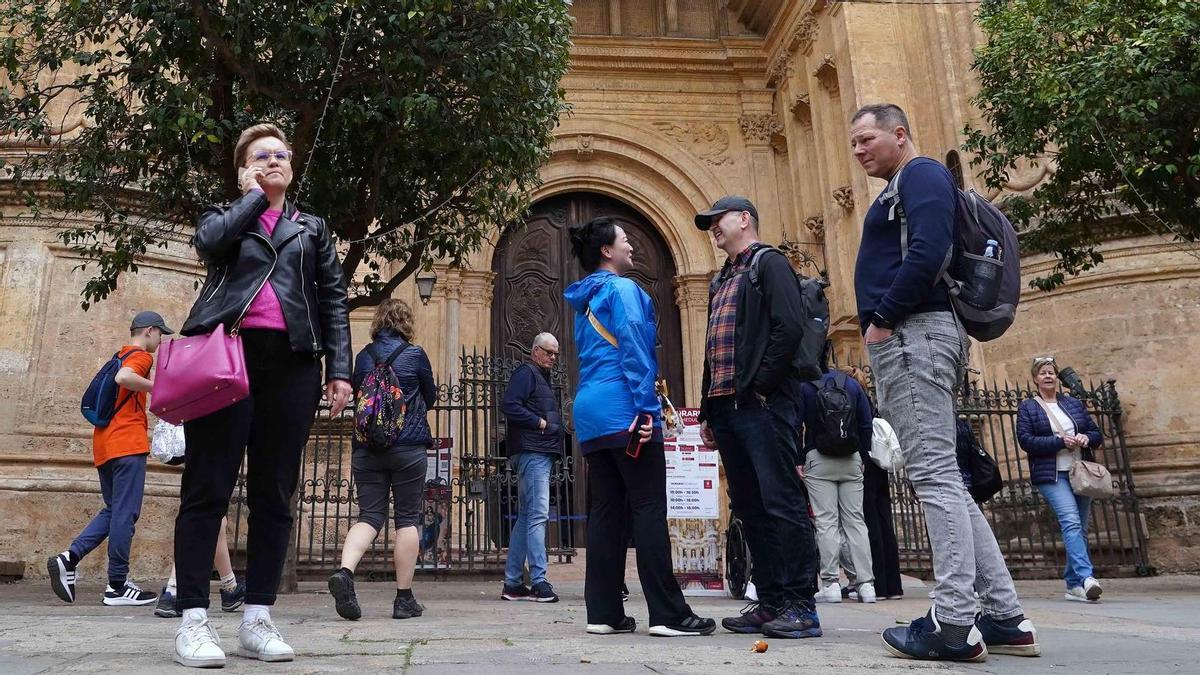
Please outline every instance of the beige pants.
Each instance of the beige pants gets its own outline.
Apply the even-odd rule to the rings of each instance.
[[[855,585],[873,582],[872,561],[869,541],[863,513],[863,470],[862,461],[858,454],[847,457],[830,457],[811,449],[807,455],[805,465],[805,481],[814,515],[817,542],[821,558],[820,575],[823,586],[837,582],[839,556],[844,531],[855,575]]]

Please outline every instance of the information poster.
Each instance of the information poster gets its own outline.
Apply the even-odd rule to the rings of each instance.
[[[723,558],[719,544],[720,494],[719,455],[716,449],[706,447],[700,437],[699,410],[686,408],[677,410],[684,428],[677,437],[665,439],[667,511],[675,575],[685,595],[724,595]]]
[[[434,438],[434,446],[426,450],[428,459],[425,485],[423,510],[419,524],[420,539],[417,567],[421,569],[443,569],[449,566],[450,521],[449,516],[451,497],[451,463],[453,439],[446,437]]]

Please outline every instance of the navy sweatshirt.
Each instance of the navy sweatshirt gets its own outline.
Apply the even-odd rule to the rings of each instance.
[[[950,307],[946,286],[936,279],[947,251],[952,247],[958,199],[956,185],[949,171],[940,162],[919,156],[903,167],[899,185],[900,197],[908,222],[908,251],[902,262],[899,212],[889,221],[890,204],[884,202],[882,194],[874,200],[866,216],[855,271],[855,289],[861,330],[865,333],[875,312],[891,324],[897,324],[911,314],[934,311],[948,311]]]
[[[804,463],[810,450],[816,450],[816,436],[821,424],[818,397],[818,387],[823,387],[826,382],[835,378],[836,372],[830,371],[823,374],[820,380],[813,382],[805,382],[801,384],[802,408],[801,415],[804,422],[803,442],[799,462]],[[869,456],[872,444],[873,424],[873,411],[870,400],[858,381],[847,374],[845,385],[849,396],[853,398],[855,419],[858,427],[859,447],[859,454],[864,464],[871,464]]]

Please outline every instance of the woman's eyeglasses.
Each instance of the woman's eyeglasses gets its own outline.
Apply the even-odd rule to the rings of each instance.
[[[267,151],[259,151],[252,154],[250,158],[253,162],[260,163],[264,163],[273,158],[281,162],[289,162],[293,155],[292,151],[286,150],[273,152]]]

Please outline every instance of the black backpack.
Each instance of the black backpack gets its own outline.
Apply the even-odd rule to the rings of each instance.
[[[957,460],[961,470],[966,472],[970,478],[968,491],[974,501],[981,504],[987,501],[1000,492],[1004,484],[998,465],[988,452],[981,445],[968,424],[960,419],[956,424],[956,448]]]
[[[802,318],[803,332],[793,363],[799,377],[806,381],[819,379],[821,372],[821,363],[827,339],[830,318],[829,305],[824,290],[830,284],[823,278],[811,278],[796,272],[795,276],[800,292],[803,305],[803,314]],[[761,246],[752,256],[748,271],[749,282],[756,288],[761,288],[758,266],[763,255],[771,251],[783,256],[782,251],[770,246]],[[718,272],[710,284],[710,297],[715,294],[721,283],[725,280],[722,272]]]
[[[980,342],[993,340],[1003,335],[1015,319],[1021,289],[1019,252],[1016,229],[1002,212],[973,190],[965,191],[958,189],[954,242],[941,267],[938,277],[948,288],[952,307],[969,335]],[[908,225],[899,190],[902,169],[892,180],[882,197],[883,201],[891,203],[890,221],[898,212],[900,219],[902,257],[907,253]]]
[[[832,457],[850,457],[860,450],[856,417],[855,402],[847,387],[847,375],[842,372],[836,372],[833,378],[817,382],[817,422],[815,436],[816,448],[821,454]]]

